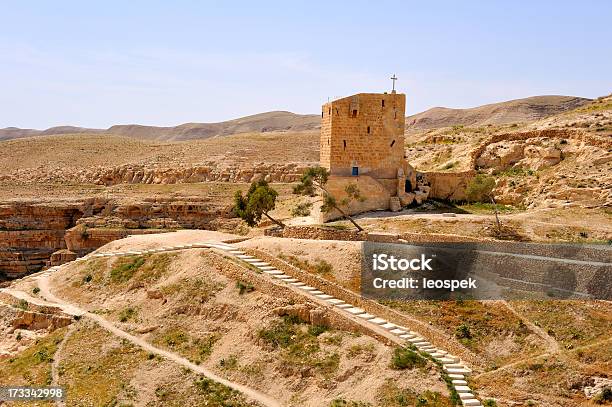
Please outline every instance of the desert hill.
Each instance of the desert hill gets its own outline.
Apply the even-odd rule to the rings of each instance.
[[[294,132],[316,130],[320,127],[320,119],[318,115],[310,114],[303,115],[284,111],[272,111],[216,123],[187,123],[170,127],[150,126],[134,124],[114,125],[107,129],[93,129],[71,126],[58,126],[44,130],[24,129],[9,127],[0,130],[0,141],[18,138],[64,134],[108,134],[146,140],[165,141],[173,141],[192,140],[243,133],[256,133],[280,131],[290,131]],[[588,103],[591,99],[569,96],[536,96],[465,109],[456,109],[437,107],[406,117],[407,131],[447,127],[456,125],[473,126],[533,121],[575,109]]]
[[[406,118],[406,125],[408,130],[421,130],[453,126],[457,125],[470,126],[496,125],[531,121],[536,120],[575,109],[588,103],[591,99],[569,96],[545,95],[547,96],[536,96],[464,109],[454,109],[442,107],[435,107]]]
[[[284,111],[272,111],[217,123],[187,123],[172,127],[149,126],[132,124],[124,125],[114,125],[107,129],[92,129],[70,126],[61,126],[50,128],[46,130],[21,129],[14,127],[0,129],[0,141],[18,138],[63,134],[101,133],[149,140],[172,141],[199,139],[204,139],[212,137],[251,132],[289,131],[299,131],[317,129],[320,125],[319,115],[302,115]]]

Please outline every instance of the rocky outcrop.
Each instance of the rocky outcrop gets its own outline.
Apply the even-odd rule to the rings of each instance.
[[[0,204],[0,274],[13,278],[38,271],[47,266],[57,265],[86,254],[109,242],[135,234],[156,233],[183,228],[215,230],[229,222],[232,215],[231,206],[216,202],[211,198],[186,198],[159,198],[147,199],[141,202],[121,203],[108,199],[89,199],[72,202],[57,202],[51,203],[21,202]]]
[[[220,166],[212,161],[195,166],[181,166],[169,168],[150,165],[127,165],[115,167],[98,167],[87,169],[75,169],[67,167],[59,167],[55,168],[47,167],[22,169],[6,174],[0,175],[0,181],[6,181],[17,182],[21,184],[44,183],[76,183],[85,184],[114,185],[126,183],[131,184],[169,184],[219,181],[224,182],[250,182],[260,179],[264,179],[270,182],[294,182],[300,179],[306,167],[302,164],[293,163],[279,164],[256,163],[245,167],[236,165]]]

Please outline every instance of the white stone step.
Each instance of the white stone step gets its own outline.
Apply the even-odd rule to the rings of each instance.
[[[367,313],[362,313],[364,314],[359,314],[358,317],[366,320],[370,320],[374,318],[375,318],[375,316],[371,314]]]
[[[300,280],[293,278],[288,278],[290,279],[285,279],[284,282],[289,283],[299,282],[298,281]]]
[[[259,269],[263,271],[270,270],[278,270],[273,266],[265,266],[263,267],[258,267]]]
[[[336,307],[343,309],[353,308],[353,305],[351,304],[343,303],[341,304],[335,304]]]
[[[419,342],[412,342],[413,344],[414,345],[418,347],[428,346],[432,344],[431,343],[427,341],[423,340]]]
[[[274,274],[273,277],[279,279],[283,280],[284,279],[290,279],[290,276],[283,274]]]
[[[374,324],[381,325],[387,323],[387,321],[381,318],[377,318],[379,317],[369,320],[369,322]]]
[[[283,272],[279,270],[274,269],[272,270],[262,270],[263,272],[264,273],[272,275],[284,275],[284,273]]]
[[[305,283],[301,282],[297,282],[293,283],[289,283],[292,285],[299,288],[300,287],[305,286]]]
[[[450,379],[455,380],[463,380],[465,379],[464,374],[454,373],[449,373],[448,375]]]
[[[338,299],[334,298],[326,300],[328,301],[328,302],[334,305],[344,304],[345,302],[345,301]]]
[[[325,294],[322,291],[318,290],[314,291],[311,291],[310,294],[314,295],[318,295]]]
[[[471,389],[468,386],[464,385],[455,385],[454,387],[458,394],[459,393],[471,393]]]
[[[429,353],[430,352],[435,352],[435,346],[431,345],[426,345],[422,346],[420,345],[416,345],[419,350],[425,352]]]
[[[402,334],[404,335],[400,335],[401,340],[402,339],[406,339],[406,340],[408,339],[415,338],[415,335],[411,334]]]
[[[263,267],[270,266],[270,264],[265,262],[257,261],[256,262],[248,261],[250,264],[254,266],[260,268],[258,267]]]
[[[398,328],[397,328],[390,330],[390,333],[397,335],[401,335],[406,334],[406,331]]]
[[[316,295],[316,297],[324,300],[328,300],[333,298],[333,296],[326,294],[318,294],[320,295]]]
[[[458,363],[460,360],[460,358],[449,354],[445,354],[443,357],[439,358],[437,358],[438,361],[444,364],[447,363]]]
[[[459,393],[459,396],[461,400],[468,399],[474,399],[474,395],[471,393]]]
[[[463,364],[459,363],[453,363],[449,364],[444,364],[445,367],[450,368],[457,368],[461,369],[462,368],[466,368]]]
[[[479,400],[475,399],[465,399],[467,400],[461,400],[463,405],[463,406],[470,407],[482,407],[482,405]]]
[[[468,369],[464,367],[465,368],[448,368],[445,366],[444,365],[444,369],[447,373],[452,374],[461,374],[463,375],[471,373],[471,370]]]
[[[316,291],[316,288],[310,286],[304,285],[306,286],[301,286],[300,288],[305,291]]]
[[[455,386],[467,386],[467,381],[458,379],[454,379],[456,380],[452,380],[452,384]]]
[[[354,315],[362,314],[366,312],[362,309],[355,307],[353,308],[347,308],[346,311]]]
[[[236,255],[244,255],[245,253],[244,251],[236,250],[230,250],[229,253]]]
[[[194,243],[192,247],[197,248],[208,248],[211,246],[207,243],[203,242],[197,242],[199,243]]]
[[[420,337],[417,337],[409,339],[407,341],[413,344],[415,343],[422,342],[424,339]]]
[[[240,259],[246,260],[255,259],[253,256],[251,256],[243,254],[239,254],[234,257],[236,257]]]
[[[397,328],[398,327],[394,324],[388,322],[382,325],[381,325],[384,329],[388,329],[389,330]]]

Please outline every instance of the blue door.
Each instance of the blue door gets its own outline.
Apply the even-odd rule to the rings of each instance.
[[[358,167],[352,167],[352,176],[358,176],[359,174],[359,172]]]

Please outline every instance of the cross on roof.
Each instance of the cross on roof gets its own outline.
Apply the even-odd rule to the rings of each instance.
[[[395,74],[390,78],[392,80],[393,84],[392,90],[395,91],[395,81],[398,79]]]

